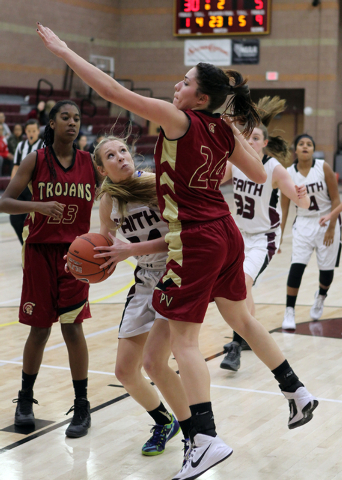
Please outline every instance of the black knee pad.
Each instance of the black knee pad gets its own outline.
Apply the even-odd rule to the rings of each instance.
[[[330,286],[333,280],[334,274],[334,270],[324,271],[320,270],[319,280],[320,284],[325,286],[328,287]]]
[[[301,283],[302,277],[305,270],[306,266],[305,264],[296,263],[291,265],[289,273],[287,282],[287,286],[293,288],[299,288]]]

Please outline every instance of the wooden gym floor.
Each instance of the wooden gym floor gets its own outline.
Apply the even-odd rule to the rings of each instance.
[[[90,354],[89,395],[92,411],[92,426],[87,436],[79,439],[67,439],[64,433],[70,418],[64,415],[73,403],[73,392],[66,350],[58,324],[53,327],[34,391],[39,404],[34,406],[37,423],[35,432],[17,431],[13,424],[15,405],[10,401],[17,396],[21,379],[22,350],[28,333],[28,327],[18,324],[17,317],[22,279],[20,245],[5,215],[0,215],[0,333],[1,337],[0,352],[0,480],[36,480],[48,478],[52,480],[169,480],[180,469],[182,461],[181,434],[170,441],[164,454],[157,457],[143,457],[139,450],[149,436],[152,420],[127,394],[114,375],[118,328],[127,292],[133,278],[134,258],[122,263],[111,278],[102,284],[92,286],[90,296],[93,318],[83,323]],[[235,374],[218,368],[222,358],[222,345],[230,340],[233,332],[222,320],[214,304],[209,306],[201,334],[201,348],[211,374],[212,398],[218,433],[234,450],[232,457],[200,477],[212,480],[316,480],[342,480],[342,383],[341,344],[342,326],[341,269],[336,269],[334,281],[325,304],[324,314],[320,322],[310,322],[309,312],[318,283],[318,271],[314,257],[305,272],[296,308],[296,319],[299,326],[295,334],[281,331],[285,299],[286,282],[291,256],[291,217],[286,228],[282,253],[276,256],[254,289],[257,319],[269,330],[308,389],[321,400],[311,423],[292,431],[287,429],[288,406],[271,374],[251,351],[243,352],[241,369]],[[99,231],[98,206],[93,210],[91,231]],[[224,188],[229,205],[233,206],[231,187]],[[177,370],[177,364],[171,357],[170,364]]]

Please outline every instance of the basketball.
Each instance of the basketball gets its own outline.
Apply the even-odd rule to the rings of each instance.
[[[86,283],[98,283],[107,279],[110,275],[108,272],[110,266],[103,269],[98,268],[107,261],[109,257],[94,258],[95,253],[102,253],[102,250],[94,251],[94,247],[112,245],[112,242],[103,235],[96,233],[87,233],[75,239],[69,248],[67,256],[67,263],[69,270],[75,278]]]

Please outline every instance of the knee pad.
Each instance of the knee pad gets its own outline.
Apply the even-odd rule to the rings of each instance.
[[[319,280],[320,284],[325,286],[328,287],[330,286],[333,280],[334,274],[334,270],[324,271],[320,270]]]
[[[305,264],[296,263],[291,265],[288,277],[287,286],[293,288],[299,288],[301,283],[302,277],[305,270],[306,266]]]

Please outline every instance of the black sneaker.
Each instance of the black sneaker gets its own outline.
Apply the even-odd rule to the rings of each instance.
[[[228,351],[220,365],[220,368],[229,370],[236,371],[240,368],[241,346],[236,342],[231,342],[229,351]]]
[[[28,426],[35,427],[35,419],[33,411],[33,403],[38,404],[37,400],[33,398],[33,390],[26,391],[20,390],[18,393],[18,398],[12,400],[13,403],[17,403],[15,414],[15,420],[14,422],[16,426]]]
[[[73,417],[65,433],[67,437],[78,438],[87,435],[89,429],[91,425],[90,409],[90,405],[88,400],[84,398],[74,399],[74,404],[69,410],[66,414],[67,415],[72,411],[74,412]]]
[[[250,346],[248,344],[244,339],[242,339],[241,346],[241,350],[243,351],[252,350]],[[228,353],[233,342],[232,342],[225,344],[223,347],[225,353]]]

